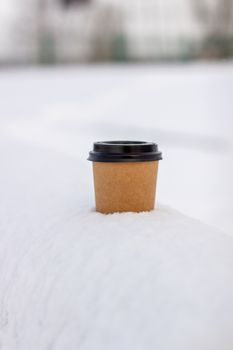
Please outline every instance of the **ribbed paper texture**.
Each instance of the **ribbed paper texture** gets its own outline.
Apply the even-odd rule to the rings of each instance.
[[[113,163],[93,162],[94,182],[95,188],[96,210],[102,213],[125,212],[134,212],[149,211],[154,209],[155,194],[158,168],[158,161],[151,161],[149,162]]]

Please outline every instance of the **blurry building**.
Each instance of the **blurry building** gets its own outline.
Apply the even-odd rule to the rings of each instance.
[[[71,63],[113,60],[123,61],[127,60],[136,61],[147,61],[195,58],[200,50],[204,34],[205,27],[198,19],[193,5],[195,0],[92,0],[10,0],[16,12],[8,25],[8,40],[9,44],[7,57],[11,62],[34,63]],[[3,50],[0,49],[0,59],[4,60]],[[233,0],[223,0],[228,2]]]

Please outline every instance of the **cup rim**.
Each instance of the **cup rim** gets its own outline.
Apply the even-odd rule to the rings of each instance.
[[[162,159],[162,153],[158,150],[158,146],[155,142],[140,141],[118,140],[111,141],[100,141],[94,142],[93,146],[93,150],[89,152],[88,160],[96,162],[136,162],[153,161],[157,161]]]

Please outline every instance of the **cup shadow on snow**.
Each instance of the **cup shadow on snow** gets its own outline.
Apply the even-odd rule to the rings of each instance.
[[[195,133],[186,132],[169,130],[165,130],[154,128],[140,127],[129,125],[118,124],[108,123],[92,123],[88,125],[82,125],[81,128],[85,131],[93,132],[95,136],[101,138],[105,135],[109,135],[110,138],[118,139],[121,134],[121,139],[130,137],[139,138],[151,141],[155,140],[157,142],[164,145],[169,147],[186,148],[196,150],[194,149],[210,152],[223,153],[227,153],[230,149],[230,144],[224,138],[213,136]]]

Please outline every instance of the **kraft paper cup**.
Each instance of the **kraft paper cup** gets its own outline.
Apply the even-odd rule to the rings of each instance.
[[[117,212],[136,212],[149,211],[154,209],[158,167],[159,160],[162,160],[162,153],[158,151],[158,147],[155,143],[138,141],[110,141],[106,142],[95,142],[93,149],[89,154],[89,158],[93,163],[93,169],[96,207],[96,211],[107,214]]]

